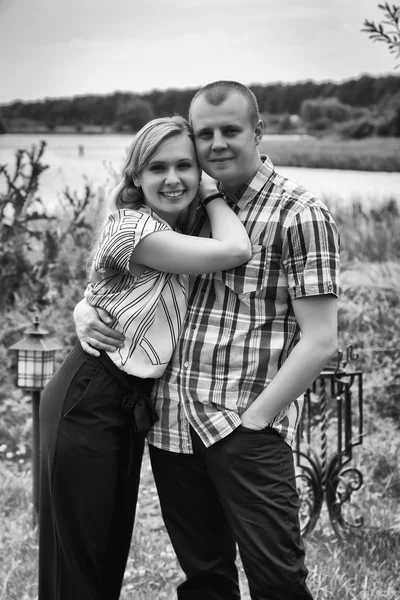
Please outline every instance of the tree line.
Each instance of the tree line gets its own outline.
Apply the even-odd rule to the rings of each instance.
[[[41,101],[29,102],[16,101],[0,107],[4,131],[12,131],[14,123],[43,124],[50,130],[62,126],[72,126],[77,131],[89,125],[112,128],[117,131],[135,131],[152,118],[178,113],[187,116],[190,101],[198,88],[182,89],[155,90],[141,94],[117,91],[107,95],[89,95],[55,99],[47,98]],[[318,83],[310,80],[294,83],[255,84],[250,86],[257,98],[262,115],[272,117],[280,115],[299,115],[310,114],[309,110],[304,111],[305,101],[321,102],[323,107],[334,100],[336,104],[348,107],[347,112],[352,118],[366,114],[366,111],[382,107],[383,111],[400,109],[400,77],[392,75],[376,77],[364,75],[357,78],[338,83],[327,81]],[[318,120],[321,129],[322,120]]]

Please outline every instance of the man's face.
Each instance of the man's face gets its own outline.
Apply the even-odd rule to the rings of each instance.
[[[262,121],[258,122],[256,126],[251,125],[249,117],[249,106],[246,98],[239,93],[233,92],[219,105],[215,106],[208,103],[202,94],[193,103],[191,111],[191,122],[195,137],[195,142],[199,163],[202,169],[213,178],[221,182],[226,192],[233,192],[237,189],[256,173],[260,167],[261,162],[257,147],[262,138],[263,128]]]

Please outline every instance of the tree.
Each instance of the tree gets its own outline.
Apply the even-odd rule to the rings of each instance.
[[[333,123],[339,123],[348,120],[352,115],[352,107],[342,103],[339,99],[335,97],[329,98],[320,98],[304,100],[301,106],[300,113],[302,119],[307,123],[319,129],[324,128]]]
[[[0,112],[0,134],[4,134],[7,133],[7,127],[5,122]]]
[[[374,41],[381,41],[386,43],[389,49],[390,53],[395,54],[395,59],[400,60],[400,8],[394,5],[390,6],[387,2],[384,4],[378,4],[378,6],[384,13],[385,20],[381,23],[375,24],[375,22],[367,19],[363,22],[364,28],[360,31],[368,33],[370,38]],[[382,25],[387,25],[390,29],[385,29]]]
[[[120,130],[127,130],[135,132],[139,130],[144,125],[154,117],[154,112],[152,106],[146,101],[138,97],[133,97],[122,104],[118,111],[117,116],[116,127]]]

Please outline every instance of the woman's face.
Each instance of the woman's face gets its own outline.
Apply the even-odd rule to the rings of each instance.
[[[200,172],[197,162],[193,143],[187,135],[183,134],[171,138],[162,143],[157,151],[152,157],[138,178],[138,182],[142,189],[146,205],[151,208],[170,225],[174,226],[179,215],[194,199],[198,190],[200,176]]]

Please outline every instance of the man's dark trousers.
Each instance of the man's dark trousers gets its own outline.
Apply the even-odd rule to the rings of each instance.
[[[312,596],[305,583],[307,572],[304,562],[304,548],[299,529],[298,514],[299,501],[296,489],[292,450],[273,428],[256,431],[240,426],[224,439],[207,448],[191,428],[194,455],[167,452],[150,445],[150,455],[164,521],[179,561],[188,579],[178,587],[178,600],[235,600],[240,598],[237,570],[235,564],[235,540],[238,546],[248,581],[252,600],[310,600]]]

